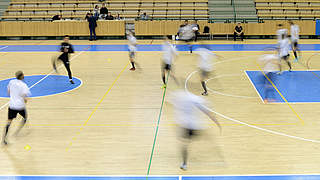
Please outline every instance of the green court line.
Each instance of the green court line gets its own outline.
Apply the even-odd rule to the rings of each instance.
[[[150,173],[150,171],[153,157],[154,153],[155,146],[158,134],[160,122],[161,117],[164,104],[165,97],[166,93],[167,87],[165,87],[163,92],[162,101],[159,114],[157,124],[157,126],[154,138],[152,149],[150,157],[150,159],[147,172],[147,177]],[[166,84],[168,87],[168,82],[170,71],[169,71],[167,75]]]

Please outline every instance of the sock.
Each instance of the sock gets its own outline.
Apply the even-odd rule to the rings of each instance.
[[[202,86],[205,92],[207,92],[207,90],[206,85],[204,81],[201,81]]]
[[[132,66],[132,68],[135,68],[134,62],[131,62]]]
[[[182,152],[183,161],[183,165],[186,165],[187,163],[187,155],[188,157],[187,147],[183,147]]]
[[[295,51],[293,51],[295,57],[297,60],[297,52]]]
[[[164,84],[166,84],[166,80],[164,75],[163,74],[162,79]]]
[[[292,68],[291,63],[288,61],[287,62],[288,65],[291,71]]]
[[[8,122],[5,128],[4,140],[5,140],[9,130],[11,123],[12,122]]]

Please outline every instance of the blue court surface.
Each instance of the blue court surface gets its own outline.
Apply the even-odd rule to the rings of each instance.
[[[32,87],[30,90],[32,94],[30,97],[36,97],[53,95],[62,93],[70,91],[77,88],[81,86],[82,82],[81,80],[77,78],[73,78],[73,80],[75,84],[70,84],[68,76],[56,75],[34,75],[32,76],[25,76],[24,82],[28,85],[29,88]],[[9,97],[7,91],[7,87],[10,80],[15,79],[13,78],[10,79],[0,80],[0,97]]]
[[[206,44],[204,45],[193,45],[192,47],[194,50],[200,47],[204,46],[209,48],[213,51],[262,51],[274,49],[276,48],[276,45],[270,44]],[[51,52],[60,50],[58,45],[7,45],[9,46],[4,45],[0,45],[0,52]],[[128,51],[128,45],[74,45],[75,51]],[[153,44],[155,45],[149,45],[138,45],[138,51],[162,51],[162,45]],[[301,51],[315,51],[320,50],[320,44],[301,44],[299,46]],[[189,51],[189,45],[176,45],[177,51]]]
[[[276,102],[281,103],[287,102],[292,103],[311,103],[320,102],[320,71],[291,71],[293,72],[286,71],[281,74],[271,73],[273,74],[265,74],[268,76],[268,80],[265,76],[261,71],[245,71],[260,97],[264,100],[267,98],[272,99]],[[274,85],[271,84],[269,80],[271,80]],[[278,90],[277,92],[276,87]]]

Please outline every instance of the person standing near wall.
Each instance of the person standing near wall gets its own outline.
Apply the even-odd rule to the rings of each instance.
[[[90,39],[89,39],[90,41],[97,40],[96,35],[95,28],[96,30],[97,25],[96,20],[97,20],[95,16],[94,17],[92,13],[91,12],[88,18],[89,25],[90,35]]]

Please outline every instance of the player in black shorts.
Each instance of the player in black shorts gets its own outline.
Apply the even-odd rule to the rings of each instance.
[[[19,133],[19,131],[23,128],[27,121],[27,117],[26,108],[27,97],[31,95],[30,91],[27,85],[23,82],[24,76],[23,72],[22,71],[18,71],[15,75],[16,75],[16,79],[11,80],[8,85],[7,90],[8,88],[8,93],[10,97],[10,99],[8,111],[8,119],[7,124],[5,127],[4,133],[2,141],[3,144],[6,145],[8,144],[7,139],[7,135],[11,124],[14,118],[15,119],[19,113],[23,118],[23,121],[22,121],[20,126],[16,132],[15,134]]]
[[[70,67],[69,54],[74,53],[74,51],[73,47],[69,42],[69,36],[65,36],[64,38],[64,42],[61,43],[60,52],[62,52],[63,53],[59,56],[57,60],[58,60],[62,61],[68,73],[70,83],[73,84],[75,84],[74,83],[72,79],[72,73]],[[57,70],[56,65],[56,61],[53,61],[53,67],[56,72]]]

